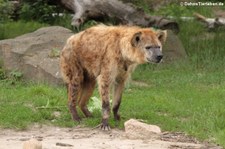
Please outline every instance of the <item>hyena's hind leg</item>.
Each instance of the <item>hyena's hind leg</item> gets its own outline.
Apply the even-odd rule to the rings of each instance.
[[[68,107],[70,112],[71,112],[72,119],[75,121],[79,121],[81,120],[79,116],[76,108],[80,94],[81,94],[81,85],[83,81],[83,71],[76,58],[72,57],[73,54],[71,53],[72,51],[72,45],[69,43],[67,43],[67,44],[62,51],[61,55],[60,56],[60,67],[62,76],[64,80],[67,84],[68,103]]]
[[[82,111],[86,117],[91,117],[92,115],[90,111],[88,110],[87,105],[90,98],[93,93],[95,86],[96,82],[95,78],[87,77],[89,76],[84,76],[84,80],[82,86],[82,93],[79,100],[79,105]]]
[[[78,102],[79,98],[81,95],[82,88],[81,88],[83,81],[83,73],[81,68],[80,70],[78,65],[76,65],[73,67],[73,71],[69,69],[68,69],[67,73],[68,72],[66,76],[68,76],[68,106],[71,113],[72,117],[74,121],[79,121],[81,120],[79,116],[78,117],[77,107],[76,109]]]
[[[68,107],[71,113],[72,118],[74,121],[78,121],[78,123],[81,119],[78,115],[76,107],[77,107],[77,102],[79,97],[80,91],[80,84],[73,83],[69,82],[71,83],[68,83]]]

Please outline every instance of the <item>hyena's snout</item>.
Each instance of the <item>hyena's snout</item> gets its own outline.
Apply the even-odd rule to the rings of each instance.
[[[153,54],[153,58],[156,63],[158,63],[162,60],[163,56],[162,51],[160,46],[156,46],[152,48]]]
[[[163,57],[162,50],[161,52],[161,47],[159,46],[147,46],[146,49],[148,54],[146,55],[148,55],[147,58],[148,61],[151,62],[157,63],[161,62],[161,61]]]

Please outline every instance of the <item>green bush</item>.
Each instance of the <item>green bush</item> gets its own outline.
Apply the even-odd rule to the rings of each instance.
[[[55,5],[50,5],[49,6],[48,1],[44,0],[38,0],[34,2],[31,0],[24,0],[22,4],[22,7],[20,11],[20,18],[27,21],[31,21],[32,20],[37,21],[43,23],[54,24],[55,21],[57,17],[60,17],[57,14],[62,10],[59,6]],[[56,14],[54,17],[53,14]]]
[[[1,68],[0,69],[0,80],[2,80],[6,79],[6,75],[5,71]]]
[[[2,80],[6,78],[6,75],[4,69],[2,68],[3,66],[3,62],[0,58],[0,80]]]
[[[1,23],[11,20],[11,16],[13,12],[13,8],[11,3],[7,0],[0,0],[0,23]]]
[[[3,80],[9,83],[10,84],[14,84],[20,81],[21,81],[22,77],[23,77],[23,73],[15,70],[12,71],[7,73],[3,68],[0,68],[0,81]]]
[[[22,79],[23,75],[23,73],[19,71],[15,70],[14,70],[10,72],[8,78],[9,76],[9,78],[12,82],[13,85],[16,81],[20,81]]]
[[[55,17],[54,22],[52,22],[53,25],[57,25],[62,26],[64,27],[72,30],[73,28],[71,25],[71,21],[72,17],[71,14],[70,14],[66,12],[64,12],[63,16],[59,16]]]

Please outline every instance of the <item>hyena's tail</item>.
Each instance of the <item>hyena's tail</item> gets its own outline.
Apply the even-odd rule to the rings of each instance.
[[[74,73],[76,73],[75,69],[76,61],[77,60],[75,54],[76,42],[84,32],[84,31],[81,32],[71,36],[67,41],[62,51],[61,50],[60,59],[60,64],[61,74],[63,78],[63,80],[67,83],[68,83],[72,80]]]

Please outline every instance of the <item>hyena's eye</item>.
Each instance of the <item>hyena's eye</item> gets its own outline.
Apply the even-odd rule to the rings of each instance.
[[[145,49],[147,50],[149,50],[153,47],[151,46],[146,46]]]
[[[160,49],[160,46],[146,46],[145,49],[147,50],[154,49],[152,48],[156,49]]]

